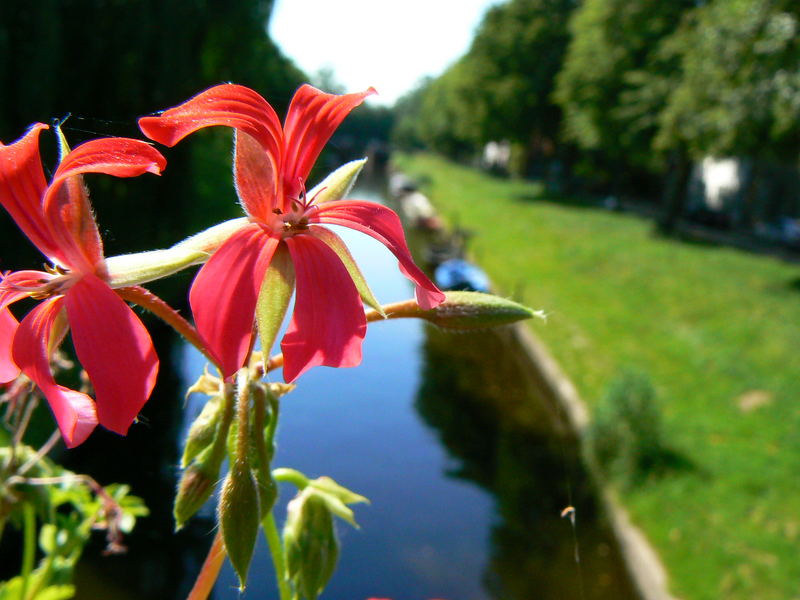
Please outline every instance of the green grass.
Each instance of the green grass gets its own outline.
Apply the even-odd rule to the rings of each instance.
[[[487,270],[500,292],[550,314],[547,324],[531,323],[576,385],[591,410],[618,372],[631,367],[651,375],[663,410],[665,442],[689,464],[625,490],[621,498],[667,564],[673,594],[685,599],[800,599],[800,266],[720,246],[690,244],[654,236],[652,222],[629,214],[612,213],[564,199],[552,199],[538,183],[497,179],[428,155],[402,155],[394,161],[403,172],[428,182],[425,190],[446,220],[476,232],[469,253]],[[765,402],[750,411],[739,408],[742,395],[759,390]]]

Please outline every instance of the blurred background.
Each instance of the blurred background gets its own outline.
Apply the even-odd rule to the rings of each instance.
[[[135,119],[175,105],[213,84],[229,81],[253,87],[283,116],[296,87],[307,81],[336,94],[375,86],[379,93],[345,119],[316,167],[311,183],[347,159],[370,157],[361,196],[391,203],[382,170],[389,164],[410,176],[407,190],[428,196],[438,212],[435,230],[408,233],[421,262],[429,262],[432,239],[485,268],[499,292],[550,312],[549,323],[534,326],[589,405],[594,424],[585,435],[570,431],[552,399],[509,358],[522,352],[510,342],[467,337],[453,341],[420,326],[375,337],[374,354],[399,335],[408,343],[373,366],[364,364],[364,381],[406,374],[384,418],[409,419],[386,458],[386,468],[401,468],[404,443],[419,449],[414,471],[389,482],[349,457],[377,452],[381,445],[316,437],[311,445],[286,442],[285,459],[314,464],[314,447],[333,447],[348,460],[322,474],[351,474],[396,511],[358,533],[358,539],[385,533],[363,548],[351,532],[331,597],[451,598],[623,598],[632,593],[579,455],[592,455],[665,562],[673,591],[682,598],[794,598],[800,591],[796,551],[800,538],[800,495],[794,483],[800,462],[800,409],[797,405],[800,269],[800,5],[794,0],[476,0],[462,3],[268,0],[5,0],[0,6],[0,142],[11,144],[33,123],[62,120],[70,144],[112,134],[141,138]],[[158,393],[126,440],[103,431],[59,460],[104,482],[124,480],[153,510],[130,540],[130,558],[100,558],[101,542],[86,551],[88,566],[79,576],[79,597],[182,598],[206,552],[211,521],[173,536],[170,506],[177,475],[180,437],[186,426],[182,392],[202,368],[164,326],[148,319],[162,362]],[[215,128],[168,150],[165,174],[121,181],[102,176],[87,177],[108,256],[166,246],[239,212],[230,178],[231,133]],[[392,504],[392,485],[445,496],[447,507],[465,507],[435,538],[446,546],[414,540],[383,562],[367,561],[408,529],[385,525],[413,518],[413,502]],[[38,267],[43,260],[4,212],[0,217],[0,270]],[[366,246],[360,261],[382,256],[372,275],[381,301],[401,300],[411,293],[380,248]],[[152,285],[154,291],[186,314],[191,271]],[[559,511],[580,501],[577,537],[585,536],[583,571],[574,561],[579,542]],[[309,381],[310,399],[339,387],[364,399],[351,382]],[[299,423],[313,423],[326,409],[314,400],[298,400]],[[45,133],[42,151],[50,173],[55,167],[55,140]],[[5,532],[3,556],[16,556],[19,540]],[[5,560],[3,578],[19,570],[14,560]],[[232,579],[214,593],[233,598]]]

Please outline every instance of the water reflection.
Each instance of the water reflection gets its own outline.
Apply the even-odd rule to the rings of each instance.
[[[490,557],[484,569],[483,581],[489,597],[499,599],[612,599],[635,598],[610,537],[600,518],[588,482],[577,456],[575,441],[566,428],[555,405],[547,400],[525,360],[522,350],[511,329],[454,335],[427,326],[423,354],[424,374],[415,405],[422,417],[435,428],[442,443],[457,461],[448,475],[477,483],[494,497],[494,517],[490,525]],[[569,520],[560,517],[562,509],[571,505],[576,508],[577,524],[574,533]]]

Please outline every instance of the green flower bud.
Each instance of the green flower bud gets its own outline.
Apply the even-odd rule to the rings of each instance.
[[[193,516],[203,505],[211,495],[218,480],[219,464],[215,470],[201,463],[193,463],[182,474],[175,500],[173,510],[176,526],[176,531],[181,529],[189,518]]]
[[[286,522],[283,533],[283,541],[286,554],[288,574],[300,596],[308,600],[316,600],[327,584],[335,569],[339,554],[339,545],[333,522],[333,516],[325,499],[309,486],[289,503]]]
[[[211,495],[219,478],[220,468],[227,454],[226,442],[233,415],[233,406],[232,389],[226,386],[223,393],[211,398],[190,429],[183,455],[182,464],[185,470],[179,483],[173,511],[176,522],[176,530],[182,528],[186,521],[197,512]]]
[[[259,495],[258,486],[246,460],[236,459],[226,477],[220,495],[218,510],[218,517],[227,554],[240,582],[240,592],[245,589],[247,575],[253,555],[260,522]]]
[[[510,300],[498,296],[478,292],[454,291],[445,293],[445,301],[432,310],[423,310],[412,300],[383,307],[388,318],[422,318],[444,329],[463,330],[482,329],[509,324],[532,317],[545,318],[544,312],[536,311]],[[378,315],[368,314],[368,320],[378,320]]]
[[[201,412],[192,424],[188,433],[181,462],[181,467],[186,468],[194,458],[214,442],[224,410],[223,396],[217,395],[209,398]]]

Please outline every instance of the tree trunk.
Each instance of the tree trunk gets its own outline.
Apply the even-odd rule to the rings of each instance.
[[[658,223],[659,230],[665,233],[673,233],[685,210],[689,178],[691,173],[692,162],[683,148],[673,150],[670,155],[665,185],[662,198],[662,213]]]

